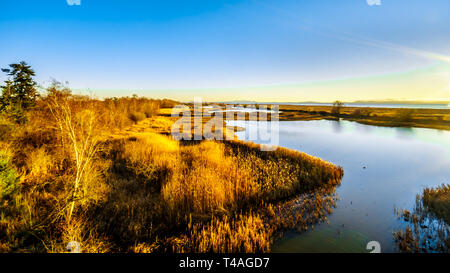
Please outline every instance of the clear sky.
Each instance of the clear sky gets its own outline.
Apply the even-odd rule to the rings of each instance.
[[[0,0],[0,66],[4,67],[10,63],[25,60],[36,70],[38,84],[46,85],[51,78],[69,82],[69,86],[79,92],[92,92],[99,97],[120,96],[135,94],[151,97],[167,97],[182,100],[192,100],[194,96],[201,96],[206,100],[307,101],[404,99],[415,100],[450,100],[450,1],[446,0],[268,0],[166,0],[162,1],[112,0],[81,0],[79,5],[68,5],[77,0]],[[366,2],[381,3],[371,5]]]

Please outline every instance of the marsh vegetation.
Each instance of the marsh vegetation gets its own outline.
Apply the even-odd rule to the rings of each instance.
[[[360,107],[350,107],[338,101],[332,106],[309,106],[287,105],[280,105],[280,121],[311,120],[319,120],[323,119],[332,120],[336,120],[343,119],[369,125],[392,127],[408,127],[431,128],[437,129],[450,130],[450,109],[412,109],[390,108]]]
[[[416,204],[413,211],[405,210],[397,210],[398,217],[406,223],[406,227],[393,233],[398,249],[403,252],[425,253],[428,252],[442,252],[446,253],[450,252],[450,185],[444,185],[434,188],[425,188],[421,194],[416,197]]]
[[[329,224],[315,225],[314,230],[308,229],[306,233],[285,232],[283,237],[275,242],[271,250],[275,252],[303,252],[307,253],[316,252],[322,253],[337,252],[367,252],[366,244],[373,240],[380,242],[383,252],[398,252],[391,232],[404,226],[392,212],[394,207],[412,210],[417,192],[421,191],[425,185],[432,188],[446,182],[450,171],[450,155],[449,151],[450,131],[416,128],[396,128],[377,126],[371,126],[349,121],[316,120],[314,121],[283,121],[279,123],[280,145],[287,148],[298,150],[327,160],[344,168],[345,174],[340,185],[336,190],[339,200],[332,214],[328,216]],[[242,140],[249,139],[249,131],[266,130],[255,121],[237,121],[228,124],[243,127],[244,131],[234,133]]]
[[[342,168],[303,153],[282,148],[269,152],[261,152],[260,145],[238,141],[177,141],[171,138],[170,129],[174,119],[164,114],[177,103],[169,100],[152,100],[135,96],[100,100],[90,97],[73,95],[69,89],[56,82],[39,96],[33,96],[30,104],[25,108],[18,104],[20,100],[12,100],[1,112],[0,173],[0,252],[65,252],[68,241],[80,242],[83,252],[269,252],[273,241],[284,229],[297,229],[300,233],[318,222],[324,221],[335,205],[334,189],[340,182],[343,175]],[[12,97],[22,88],[12,83]],[[20,119],[10,110],[20,106]]]

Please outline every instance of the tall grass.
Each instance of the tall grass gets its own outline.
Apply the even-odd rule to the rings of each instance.
[[[413,211],[403,210],[398,210],[396,214],[405,222],[405,227],[394,232],[394,238],[398,249],[403,252],[413,252],[417,253],[430,252],[435,252],[448,253],[450,250],[450,185],[441,185],[440,187],[434,188],[425,188],[421,194],[416,197],[416,204]]]
[[[283,216],[291,213],[279,208],[275,210],[279,221],[270,223],[267,219],[271,218],[266,209],[248,214],[247,210],[260,207],[266,203],[281,201],[300,193],[317,194],[323,187],[332,188],[338,184],[343,174],[342,169],[314,157],[284,149],[269,153],[261,152],[258,145],[235,141],[225,142],[204,141],[187,144],[182,144],[166,136],[150,133],[145,133],[113,143],[110,152],[114,166],[110,184],[114,187],[108,200],[95,215],[97,220],[111,222],[105,228],[105,233],[111,233],[120,240],[121,248],[135,251],[162,250],[181,252],[186,251],[215,251],[219,248],[228,251],[267,251],[278,228],[287,227]],[[290,229],[299,224],[303,225],[302,229],[316,220],[331,212],[330,205],[326,205],[319,195],[308,195],[302,202],[303,215],[301,219],[290,216]],[[257,232],[261,234],[248,242],[246,247],[237,244],[238,239]],[[219,238],[229,238],[230,231],[237,237],[231,241],[224,241]],[[160,237],[159,248],[155,245],[156,237]],[[174,237],[170,230],[183,235]],[[256,228],[263,222],[264,229]]]
[[[275,204],[261,202],[260,206],[253,211],[237,213],[232,216],[225,215],[221,217],[213,216],[209,222],[201,222],[193,223],[190,216],[187,227],[188,233],[180,237],[172,238],[168,240],[173,252],[202,252],[231,253],[235,252],[242,253],[269,252],[273,241],[281,235],[283,230],[289,229],[304,232],[309,228],[314,228],[314,224],[327,221],[327,215],[331,213],[336,204],[337,199],[333,187],[324,186],[313,193],[305,193],[297,197],[287,201]]]
[[[261,216],[257,213],[251,212],[245,215],[237,215],[230,219],[227,215],[222,218],[217,218],[213,217],[209,222],[204,225],[197,223],[195,224],[189,223],[188,228],[190,232],[187,237],[182,237],[181,240],[172,243],[173,252],[207,252],[222,253],[239,252],[243,253],[260,252],[268,252],[270,249],[272,231],[267,226]]]
[[[19,180],[18,175],[14,169],[11,163],[11,156],[3,149],[0,153],[0,200],[2,203],[7,202],[11,200],[18,189],[18,184]]]
[[[259,145],[237,141],[206,141],[179,142],[161,133],[170,129],[173,119],[156,114],[158,108],[175,104],[168,100],[149,100],[135,97],[131,98],[109,99],[102,101],[87,97],[73,96],[68,90],[49,89],[49,95],[39,100],[29,119],[29,123],[9,133],[10,137],[1,142],[0,171],[2,199],[2,206],[10,209],[8,213],[1,212],[0,251],[47,252],[62,252],[69,241],[79,241],[84,252],[130,251],[141,252],[157,251],[232,252],[268,251],[277,233],[284,228],[297,228],[302,231],[332,212],[332,189],[340,183],[343,171],[340,167],[305,154],[281,148],[271,152],[261,152]],[[133,120],[129,118],[130,113],[143,113],[145,120]]]

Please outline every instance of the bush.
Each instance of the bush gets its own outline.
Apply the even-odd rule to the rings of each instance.
[[[149,118],[157,114],[159,106],[154,103],[148,103],[148,104],[144,106],[144,113],[147,118]]]
[[[6,141],[10,139],[12,134],[13,133],[15,128],[15,124],[10,121],[5,115],[1,114],[0,115],[0,141]]]
[[[370,110],[366,109],[355,109],[352,114],[353,116],[362,117],[369,117],[371,113]]]
[[[403,122],[407,122],[412,121],[412,117],[415,111],[413,110],[415,109],[401,109],[396,112],[396,117],[394,118],[398,121]]]
[[[341,110],[344,104],[340,101],[335,101],[333,104],[331,111],[332,115],[333,114],[339,115],[341,112]]]
[[[139,112],[134,112],[129,114],[129,119],[133,121],[135,124],[140,121],[145,119],[146,117],[147,116],[143,113]]]
[[[176,101],[165,99],[164,98],[161,102],[160,107],[163,108],[172,108],[179,104]]]
[[[1,205],[5,201],[12,200],[15,193],[17,193],[19,180],[18,176],[13,168],[11,163],[11,159],[9,155],[6,151],[2,150],[0,152],[0,197]]]

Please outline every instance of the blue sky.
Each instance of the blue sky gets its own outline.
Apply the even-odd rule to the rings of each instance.
[[[408,95],[408,81],[401,80],[393,86],[391,79],[379,87],[383,92],[371,89],[365,92],[363,83],[342,98],[346,100],[359,99],[450,99],[449,67],[450,45],[450,0],[382,0],[380,5],[369,6],[365,0],[307,0],[303,1],[265,0],[258,1],[182,0],[146,1],[126,0],[81,0],[81,5],[69,6],[66,0],[40,1],[2,0],[0,22],[0,64],[3,68],[10,63],[25,60],[36,69],[38,83],[45,85],[52,78],[69,82],[69,86],[77,90],[90,90],[101,97],[137,94],[152,97],[169,97],[186,100],[189,96],[202,95],[210,99],[235,99],[272,100],[278,97],[291,101],[312,100],[322,101],[338,99],[345,85],[311,89],[304,89],[311,83],[348,80],[349,88],[354,83],[354,79],[375,77],[382,80],[382,75],[399,75],[417,70],[414,80],[430,81],[439,78],[429,89],[425,83],[423,91],[417,89],[412,97]],[[277,88],[285,85],[298,85],[298,88]]]

